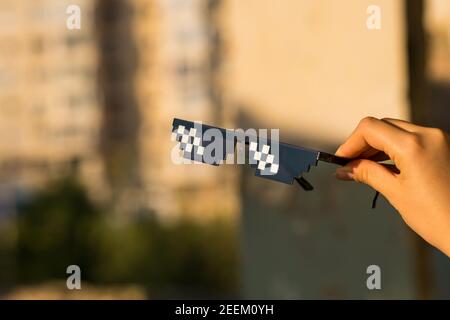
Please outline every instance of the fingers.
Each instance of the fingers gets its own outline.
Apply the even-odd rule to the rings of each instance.
[[[389,160],[390,160],[390,157],[383,152],[379,152],[369,157],[363,157],[365,158],[373,161],[378,162]]]
[[[421,131],[424,128],[412,123],[403,120],[388,118],[383,118],[382,121],[384,121],[396,126],[404,130],[414,133]]]
[[[363,152],[360,154],[359,158],[364,159],[369,159],[377,162],[380,161],[390,160],[389,156],[382,152],[373,148],[372,148],[368,150]]]
[[[361,158],[353,161],[344,167],[337,169],[336,174],[337,178],[343,180],[354,180],[369,185],[378,191],[388,196],[394,192],[398,181],[396,178],[399,171],[398,167],[383,165],[376,162],[385,160],[392,159],[396,165],[401,163],[401,155],[413,139],[416,133],[421,128],[405,121],[389,118],[381,120],[369,117],[362,120],[354,131],[346,141],[336,150],[336,155],[349,158]]]
[[[364,159],[360,159],[350,162],[347,166],[336,169],[336,177],[341,180],[346,180],[350,181],[352,180],[370,185],[373,188],[388,197],[395,190],[397,182],[395,174],[387,167],[370,160]]]
[[[372,117],[367,117],[362,120],[357,127],[344,144],[341,145],[336,152],[336,155],[349,158],[354,158],[358,157],[369,150],[375,149],[385,153],[393,160],[398,155],[402,148],[402,146],[410,133],[401,128],[398,127],[387,121],[383,121]]]

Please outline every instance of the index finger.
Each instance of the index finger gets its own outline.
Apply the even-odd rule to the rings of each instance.
[[[373,148],[383,152],[389,156],[393,161],[399,155],[402,143],[411,133],[393,125],[393,124],[371,117],[367,117],[360,121],[360,122],[348,139],[340,146],[336,152],[336,155],[348,158],[357,158],[364,152]]]

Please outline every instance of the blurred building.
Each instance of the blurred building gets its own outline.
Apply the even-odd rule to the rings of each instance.
[[[158,24],[152,47],[154,56],[150,77],[142,81],[141,88],[150,83],[152,87],[152,94],[148,104],[144,106],[142,112],[144,123],[141,136],[142,150],[142,176],[149,194],[156,195],[152,200],[157,207],[172,205],[171,212],[182,211],[194,213],[201,218],[234,212],[237,207],[233,171],[224,167],[219,170],[215,167],[202,165],[180,166],[174,165],[170,159],[174,145],[171,143],[167,144],[167,128],[171,126],[171,121],[175,117],[216,124],[218,126],[230,125],[230,113],[223,105],[221,75],[222,52],[220,35],[217,28],[216,11],[220,1],[202,0],[181,1],[177,0],[161,0],[154,3],[154,14]],[[150,162],[152,166],[144,165]],[[148,53],[143,50],[143,55]]]
[[[10,181],[29,186],[41,185],[50,176],[68,168],[72,163],[79,162],[82,166],[82,170],[90,170],[96,166],[100,110],[98,105],[96,93],[96,70],[97,60],[95,40],[90,16],[92,9],[91,1],[77,1],[82,5],[86,19],[81,30],[71,31],[66,28],[66,9],[70,1],[49,0],[31,1],[20,0],[14,1],[4,0],[0,4],[0,158],[2,182]]]
[[[102,95],[103,115],[102,149],[106,174],[112,188],[113,196],[123,209],[130,204],[155,211],[163,217],[178,215],[197,215],[201,220],[206,217],[235,210],[236,204],[233,198],[232,180],[225,172],[208,167],[174,165],[171,160],[171,151],[174,146],[168,139],[173,118],[177,117],[219,124],[224,124],[226,113],[217,92],[216,72],[220,63],[216,48],[220,44],[215,30],[213,14],[214,6],[213,1],[201,0],[181,1],[177,0],[163,1],[106,1],[98,1],[97,20],[101,57],[99,82]]]
[[[152,211],[163,217],[180,215],[196,215],[201,219],[221,213],[229,213],[237,208],[229,172],[210,167],[206,168],[176,166],[170,160],[172,144],[169,139],[172,118],[179,117],[223,125],[226,121],[226,113],[223,107],[217,75],[220,68],[220,41],[215,29],[214,9],[218,1],[200,0],[182,1],[116,0],[76,1],[82,12],[82,26],[80,30],[66,29],[67,9],[71,1],[48,0],[20,1],[3,1],[0,5],[0,133],[0,161],[3,182],[14,181],[26,188],[42,187],[49,178],[66,174],[74,164],[94,198],[111,203],[117,212]]]

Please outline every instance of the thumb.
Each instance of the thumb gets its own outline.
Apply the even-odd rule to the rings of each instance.
[[[347,164],[347,165],[336,170],[336,177],[341,180],[352,180],[366,184],[385,195],[390,193],[396,183],[396,178],[393,172],[384,166],[376,162],[365,159],[358,159]]]

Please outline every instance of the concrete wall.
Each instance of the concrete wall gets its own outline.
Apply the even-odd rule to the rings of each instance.
[[[408,118],[406,95],[406,63],[404,22],[402,1],[348,1],[344,4],[336,1],[260,0],[230,0],[225,3],[223,14],[224,35],[227,43],[227,82],[228,102],[235,113],[239,125],[280,129],[281,140],[332,152],[351,132],[361,118],[367,115]],[[252,170],[245,170],[241,177],[242,203],[241,226],[242,241],[243,296],[247,298],[412,298],[416,296],[415,275],[411,235],[395,210],[380,198],[378,209],[370,210],[373,192],[370,188],[360,185],[337,182],[333,176],[334,166],[322,164],[304,176],[315,185],[316,191],[307,193],[297,186],[287,186],[252,177]],[[366,286],[367,267],[373,264],[380,266],[382,271],[382,291],[369,291]],[[379,5],[382,11],[382,30],[371,31],[366,28],[367,8],[370,4]]]

